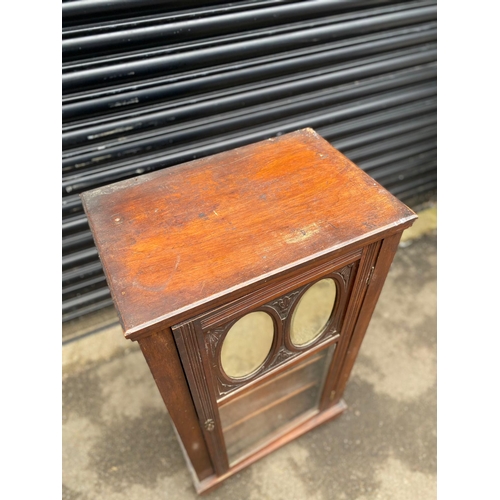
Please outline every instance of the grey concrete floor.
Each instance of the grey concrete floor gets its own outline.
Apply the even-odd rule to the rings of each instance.
[[[344,396],[348,409],[342,416],[308,433],[227,480],[220,488],[204,497],[208,500],[284,499],[345,500],[424,500],[436,498],[436,230],[432,223],[425,228],[418,224],[400,246],[365,338]],[[162,401],[145,361],[136,344],[122,339],[119,327],[114,326],[63,346],[63,500],[115,499],[126,500],[186,500],[198,498]]]

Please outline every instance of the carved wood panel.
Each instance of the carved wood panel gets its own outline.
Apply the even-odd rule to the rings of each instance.
[[[224,308],[220,308],[213,313],[224,320],[213,326],[204,326],[213,324],[209,314],[192,321],[203,347],[203,354],[210,368],[212,381],[216,399],[219,400],[234,391],[269,372],[286,362],[293,359],[311,348],[331,342],[340,338],[342,325],[348,300],[348,292],[350,283],[356,273],[358,261],[354,261],[335,271],[331,271],[318,277],[314,280],[288,292],[264,304],[254,304],[248,303],[242,308],[235,307],[234,302],[225,306],[230,312],[228,315],[221,314]],[[256,311],[265,311],[273,318],[275,326],[275,337],[269,354],[261,366],[247,377],[232,379],[225,374],[221,366],[220,355],[225,336],[236,321],[244,315]],[[332,278],[336,285],[336,298],[333,312],[322,333],[311,343],[303,347],[294,346],[289,339],[289,325],[292,314],[300,299],[310,286],[324,278]]]

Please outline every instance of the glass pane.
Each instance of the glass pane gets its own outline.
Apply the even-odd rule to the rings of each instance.
[[[221,403],[219,410],[228,457],[231,466],[249,454],[256,451],[305,419],[316,413],[325,374],[335,346],[328,348],[314,354],[266,382],[231,400]]]
[[[274,335],[274,322],[270,315],[262,311],[258,311],[247,314],[240,319],[231,327],[224,340],[221,351],[221,363],[224,371],[230,378],[241,378],[246,376],[257,370],[265,360],[272,346]]]
[[[291,322],[290,337],[292,343],[297,346],[302,346],[311,342],[321,334],[331,315],[335,303],[336,293],[336,286],[333,279],[327,278],[319,281],[310,287],[303,295],[293,313]]]

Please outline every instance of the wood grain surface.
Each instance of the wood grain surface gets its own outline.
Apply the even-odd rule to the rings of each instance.
[[[260,283],[279,273],[372,236],[378,238],[409,226],[416,217],[414,213],[312,130],[304,129],[292,133],[89,191],[81,195],[109,286],[126,335],[131,337],[147,328],[172,325],[195,307],[210,308],[220,298],[232,293],[247,294],[250,285]]]

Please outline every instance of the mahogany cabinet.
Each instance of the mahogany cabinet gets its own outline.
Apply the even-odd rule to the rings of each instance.
[[[346,408],[342,395],[403,230],[414,222],[416,215],[311,129],[303,129],[292,133],[82,193],[81,197],[126,338],[138,341],[167,408],[198,492],[207,492],[229,476],[309,430],[341,414]]]

